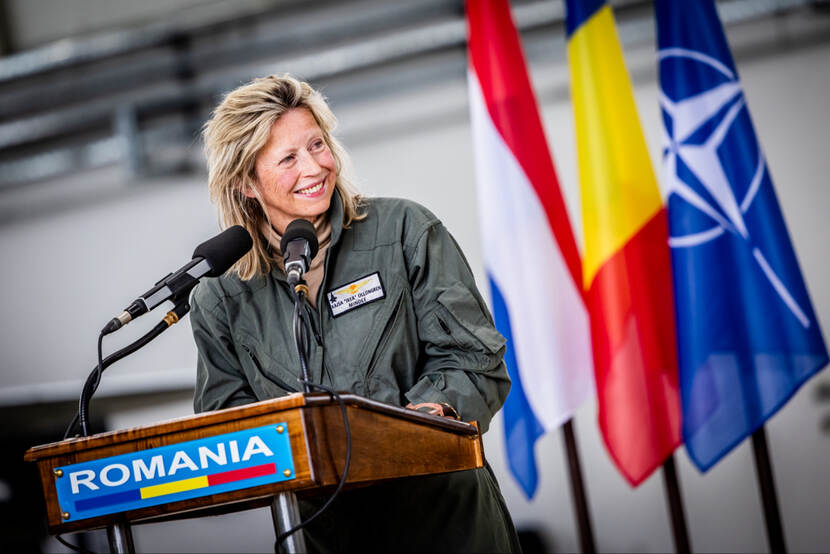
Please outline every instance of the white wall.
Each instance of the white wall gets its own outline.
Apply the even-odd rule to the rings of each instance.
[[[93,364],[97,331],[113,315],[165,273],[185,262],[193,246],[217,230],[202,178],[149,184],[127,195],[75,211],[0,227],[0,259],[6,260],[0,292],[2,315],[0,390],[24,391],[32,384],[81,379]],[[825,331],[830,325],[830,267],[825,252],[828,235],[825,211],[830,207],[830,190],[823,181],[830,173],[828,92],[830,85],[830,35],[824,22],[823,39],[800,44],[801,23],[791,19],[750,23],[729,30],[749,104],[815,307]],[[345,105],[339,112],[342,134],[352,154],[362,189],[372,195],[404,196],[421,201],[441,217],[464,249],[480,283],[484,284],[464,80],[460,79],[424,87],[412,94],[369,105]],[[767,425],[788,546],[793,552],[817,552],[830,550],[830,477],[826,460],[830,459],[830,436],[819,433],[819,419],[829,411],[814,401],[814,388],[829,379],[824,372],[809,382]],[[659,472],[633,491],[613,467],[597,432],[594,402],[589,402],[577,413],[576,426],[599,550],[606,551],[664,552],[674,550]],[[690,464],[682,447],[676,454],[693,549],[698,552],[767,551],[767,547],[749,443],[744,443],[703,477]],[[486,455],[496,471],[516,523],[541,527],[555,551],[578,550],[561,438],[552,433],[537,444],[541,490],[528,502],[506,472],[500,417],[485,438]],[[264,512],[183,523],[138,527],[134,533],[141,551],[268,550],[272,547],[269,515]],[[564,43],[549,41],[559,53],[532,65],[548,135],[575,225],[579,228],[577,182],[571,108],[566,96],[567,71],[561,55]],[[186,321],[138,355],[112,368],[109,383],[127,374],[155,380],[160,372],[176,371],[185,378],[191,374],[195,354]],[[635,91],[649,145],[656,164],[660,145],[652,44],[640,44],[627,49],[627,59],[636,78]],[[122,427],[190,413],[189,399],[184,394],[178,403],[145,407],[132,404],[111,415],[111,424]],[[156,315],[132,324],[134,334],[149,327]]]

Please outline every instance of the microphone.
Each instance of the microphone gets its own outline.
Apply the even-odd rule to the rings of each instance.
[[[287,226],[280,243],[280,248],[283,253],[285,270],[289,284],[293,287],[301,280],[310,267],[311,260],[315,257],[318,251],[318,242],[313,224],[304,219],[296,219]]]
[[[163,302],[180,293],[193,287],[202,276],[215,277],[220,276],[251,249],[253,243],[249,233],[241,226],[235,225],[197,246],[193,253],[192,260],[175,272],[169,274],[156,283],[155,286],[134,301],[120,314],[111,320],[102,330],[102,334],[112,333],[136,318],[150,311]]]

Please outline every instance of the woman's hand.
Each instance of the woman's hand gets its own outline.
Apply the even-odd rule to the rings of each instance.
[[[446,417],[457,420],[460,419],[454,408],[448,404],[444,403],[422,403],[416,404],[408,403],[405,408],[421,412],[439,416]]]

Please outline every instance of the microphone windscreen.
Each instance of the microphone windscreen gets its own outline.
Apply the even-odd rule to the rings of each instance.
[[[296,219],[287,226],[280,243],[280,250],[284,253],[289,242],[299,238],[308,241],[310,252],[310,259],[314,258],[318,251],[318,242],[313,224],[304,219]]]
[[[241,226],[235,225],[197,246],[193,254],[193,258],[200,257],[204,258],[211,267],[211,271],[205,275],[212,277],[220,276],[251,249],[253,244],[250,234]]]

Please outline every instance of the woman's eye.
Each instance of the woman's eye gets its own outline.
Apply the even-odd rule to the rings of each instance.
[[[294,154],[290,154],[290,155],[284,157],[279,163],[284,165],[285,164],[289,163],[294,160],[295,156]]]
[[[312,149],[314,150],[318,150],[322,149],[325,145],[324,141],[322,139],[318,139],[312,143]]]

